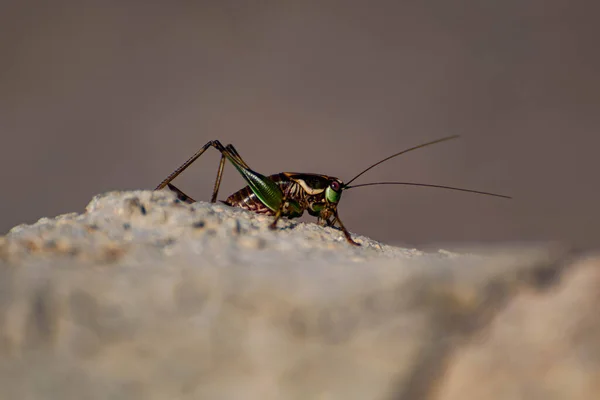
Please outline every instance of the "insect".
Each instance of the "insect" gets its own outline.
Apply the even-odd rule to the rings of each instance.
[[[159,190],[167,187],[176,193],[180,200],[189,203],[196,201],[170,183],[174,179],[194,162],[211,146],[222,153],[213,192],[211,203],[216,202],[226,160],[230,161],[249,185],[231,195],[222,203],[234,207],[239,207],[257,213],[275,216],[269,227],[274,230],[280,217],[298,218],[306,211],[312,216],[317,217],[320,226],[333,226],[337,224],[350,244],[360,246],[360,244],[354,241],[340,219],[337,208],[343,191],[355,188],[377,185],[403,185],[429,187],[459,191],[511,199],[511,197],[499,194],[447,186],[407,182],[375,182],[349,185],[354,181],[368,171],[388,160],[414,150],[460,137],[455,135],[432,141],[398,152],[371,165],[345,183],[338,178],[326,175],[307,173],[284,172],[265,176],[251,169],[231,144],[224,146],[217,140],[209,141],[190,158],[160,183],[155,190]]]

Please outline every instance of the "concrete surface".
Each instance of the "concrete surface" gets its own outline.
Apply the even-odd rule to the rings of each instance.
[[[457,253],[442,250],[431,252],[393,247],[353,234],[363,247],[348,246],[339,230],[293,221],[281,221],[277,231],[268,230],[269,218],[221,205],[180,203],[169,192],[113,192],[95,197],[84,214],[69,214],[13,228],[0,242],[0,399],[566,399],[597,399],[600,392],[600,319],[598,315],[599,261],[592,255],[576,255],[558,246],[508,246]]]

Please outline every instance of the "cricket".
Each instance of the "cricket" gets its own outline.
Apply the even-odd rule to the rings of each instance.
[[[251,169],[241,157],[232,144],[224,146],[217,140],[210,141],[160,183],[155,190],[160,190],[166,187],[175,192],[179,200],[188,203],[194,203],[195,200],[170,183],[193,163],[210,147],[216,148],[221,154],[211,202],[216,202],[226,160],[230,161],[246,182],[247,186],[229,196],[223,203],[232,207],[238,207],[255,213],[275,216],[269,227],[275,230],[280,217],[292,219],[301,217],[305,211],[317,218],[318,225],[333,227],[337,224],[348,242],[353,245],[360,246],[352,237],[340,219],[337,208],[343,192],[350,189],[379,185],[400,185],[436,188],[458,191],[510,199],[511,197],[493,193],[448,186],[408,182],[374,182],[350,185],[358,178],[375,167],[391,159],[411,151],[435,144],[458,138],[460,135],[453,135],[418,145],[391,155],[369,166],[345,183],[338,178],[326,175],[309,173],[283,172],[265,176]]]

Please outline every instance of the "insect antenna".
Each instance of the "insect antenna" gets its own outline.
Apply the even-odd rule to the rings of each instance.
[[[345,184],[344,188],[348,188],[348,185],[362,175],[373,168],[392,158],[393,158],[411,151],[431,145],[460,137],[457,135],[453,135],[439,139],[419,145],[402,151],[389,156],[370,166],[358,174],[350,180]],[[356,187],[358,186],[353,186]]]
[[[428,184],[417,183],[409,182],[371,182],[373,183],[368,183],[349,186],[345,185],[345,189],[361,187],[379,185],[399,185],[416,186],[438,188],[450,190],[466,192],[497,197],[512,199],[512,197],[504,195],[493,193],[461,188],[448,186]]]

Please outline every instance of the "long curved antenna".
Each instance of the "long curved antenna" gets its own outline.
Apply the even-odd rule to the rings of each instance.
[[[345,188],[352,182],[365,173],[376,166],[390,159],[405,153],[424,147],[445,141],[457,138],[460,136],[458,135],[453,135],[422,144],[402,151],[394,154],[370,166],[361,172],[345,184]]]
[[[504,195],[487,192],[473,190],[454,187],[449,186],[426,184],[417,183],[409,182],[374,182],[370,183],[361,184],[350,186],[345,186],[345,190],[346,189],[369,186],[380,185],[401,185],[416,186],[438,188],[466,192],[503,198],[512,199],[512,197]]]

